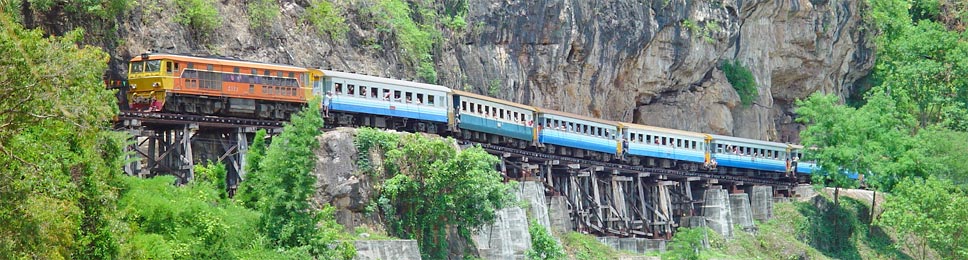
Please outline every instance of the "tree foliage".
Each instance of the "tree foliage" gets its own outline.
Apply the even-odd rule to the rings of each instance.
[[[916,253],[920,254],[923,260],[926,256],[925,249],[929,246],[937,251],[940,256],[945,259],[963,259],[968,258],[968,225],[964,225],[968,219],[968,193],[954,185],[949,181],[929,176],[927,179],[913,178],[906,178],[893,190],[893,194],[888,197],[884,205],[885,209],[879,221],[880,225],[889,226],[894,228],[901,233],[914,239],[908,245]]]
[[[319,145],[317,138],[323,123],[318,106],[308,106],[304,110],[292,116],[290,122],[285,125],[281,134],[276,137],[266,151],[265,157],[258,161],[254,171],[249,173],[254,177],[243,183],[254,202],[256,208],[262,214],[260,218],[260,229],[274,246],[296,250],[302,250],[314,256],[330,259],[337,258],[352,258],[355,254],[355,249],[347,242],[336,242],[334,232],[339,233],[339,228],[334,228],[335,222],[326,222],[333,217],[333,210],[318,212],[311,209],[310,200],[315,192],[316,178],[314,174],[316,159],[314,151]],[[255,154],[261,148],[255,147]],[[310,104],[319,103],[311,100]]]
[[[416,68],[420,78],[427,83],[436,83],[437,75],[433,59],[433,51],[434,45],[442,40],[441,32],[437,28],[438,17],[430,2],[416,1],[411,5],[409,1],[397,0],[375,0],[376,4],[367,10],[376,23],[378,31],[390,33],[398,45],[402,56]]]
[[[531,239],[531,248],[526,253],[526,257],[529,259],[547,260],[562,259],[567,259],[562,246],[558,243],[547,229],[547,228],[543,226],[533,219],[530,219],[528,229]]]
[[[704,227],[692,228],[679,227],[675,235],[671,241],[670,240],[666,251],[663,255],[663,258],[672,259],[687,259],[692,260],[705,259],[701,253],[701,252],[705,251],[707,247],[705,242],[706,238],[706,233],[715,233],[715,232]]]
[[[76,44],[83,32],[75,31],[64,37],[43,37],[44,31],[24,29],[4,12],[0,12],[0,78],[0,184],[0,249],[0,257],[9,259],[30,258],[77,258],[86,259],[115,257],[118,252],[117,224],[113,216],[117,195],[116,176],[121,168],[125,136],[108,131],[109,121],[117,112],[113,91],[105,89],[100,77],[106,67],[107,55],[96,48],[81,48]]]
[[[267,180],[263,180],[264,176],[260,166],[262,161],[265,156],[266,146],[266,140],[267,132],[263,129],[259,129],[255,135],[253,141],[246,154],[246,162],[244,171],[246,172],[245,180],[241,184],[238,193],[235,198],[243,205],[256,210],[259,201],[263,199],[261,191],[266,190],[266,187],[260,186],[269,184]]]
[[[442,259],[447,257],[448,242],[447,238],[448,228],[455,228],[463,238],[468,239],[472,231],[486,223],[493,221],[497,210],[508,205],[513,199],[509,190],[511,186],[502,182],[501,176],[494,169],[498,159],[479,147],[474,147],[461,151],[457,150],[452,139],[431,139],[419,134],[410,134],[401,138],[398,147],[387,152],[386,168],[392,177],[384,183],[379,203],[387,218],[390,232],[400,237],[416,239],[420,245],[422,257],[426,259]]]

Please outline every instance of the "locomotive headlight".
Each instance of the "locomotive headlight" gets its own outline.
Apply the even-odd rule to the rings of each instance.
[[[154,88],[160,87],[160,83],[158,82],[154,82],[152,85],[152,87],[156,87]]]
[[[137,88],[137,84],[130,84],[131,89],[136,89]]]

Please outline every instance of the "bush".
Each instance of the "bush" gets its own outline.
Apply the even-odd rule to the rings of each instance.
[[[274,0],[255,0],[247,4],[250,27],[255,30],[260,31],[265,34],[268,34],[268,31],[273,23],[277,20],[280,14],[280,10]]]
[[[722,63],[721,69],[726,76],[728,81],[739,94],[741,101],[744,106],[749,107],[758,96],[759,95],[755,80],[750,70],[744,66],[738,61],[733,61],[731,62],[727,61]]]
[[[176,21],[183,25],[191,28],[198,37],[206,37],[215,31],[222,23],[219,13],[215,6],[216,0],[175,0],[175,3],[179,10]]]
[[[307,21],[320,33],[328,34],[333,40],[343,39],[349,30],[349,28],[344,18],[340,14],[342,11],[336,6],[325,0],[313,0],[307,9],[303,19]]]
[[[531,237],[532,246],[526,253],[526,257],[529,259],[565,259],[566,256],[562,247],[551,235],[546,228],[533,219],[531,219],[529,223],[529,233]]]

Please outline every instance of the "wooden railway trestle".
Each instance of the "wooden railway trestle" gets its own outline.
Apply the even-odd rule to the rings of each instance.
[[[797,184],[789,180],[771,177],[757,178],[753,176],[724,174],[714,171],[693,171],[632,165],[583,159],[491,144],[458,138],[463,146],[478,145],[501,159],[498,168],[507,178],[542,182],[547,196],[562,198],[568,211],[569,226],[578,231],[602,235],[626,237],[669,238],[679,224],[689,224],[684,218],[704,214],[704,197],[702,193],[705,188],[718,189],[729,186],[733,193],[752,185],[770,186],[774,192],[788,190]],[[208,154],[208,159],[226,163],[230,189],[245,177],[245,152],[255,130],[268,128],[271,133],[278,133],[284,122],[278,121],[191,115],[133,112],[127,111],[120,114],[117,127],[132,133],[137,142],[127,148],[143,158],[125,166],[125,171],[131,175],[148,176],[169,173],[178,177],[181,184],[190,181],[194,174],[192,167],[197,159],[207,159],[201,154]],[[198,147],[192,148],[192,142],[206,141],[214,142],[205,153],[198,152]],[[365,118],[363,123],[376,123]]]

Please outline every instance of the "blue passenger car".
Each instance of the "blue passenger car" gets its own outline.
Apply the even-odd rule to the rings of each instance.
[[[586,117],[563,112],[548,110],[540,110],[538,113],[538,121],[541,126],[539,137],[539,143],[548,144],[588,150],[615,155],[618,153],[617,136],[619,132],[619,124],[616,122],[605,120]]]
[[[629,155],[636,156],[659,158],[700,163],[704,163],[706,158],[706,135],[698,133],[636,124],[622,123],[623,127],[623,137],[628,141],[626,149]]]
[[[780,143],[718,135],[714,135],[714,156],[719,166],[741,168],[777,172],[786,172],[795,160],[799,160],[799,147],[797,146]],[[797,168],[798,172],[808,174],[812,169],[812,163],[798,162],[799,166]]]
[[[335,71],[323,70],[324,78],[322,86],[315,88],[314,92],[319,95],[323,95],[328,92],[333,94],[330,102],[331,110],[355,113],[379,115],[446,123],[447,119],[450,89],[443,86],[399,80]]]
[[[498,135],[528,141],[534,140],[534,120],[536,109],[533,107],[453,89],[452,96],[458,127],[462,129]]]

